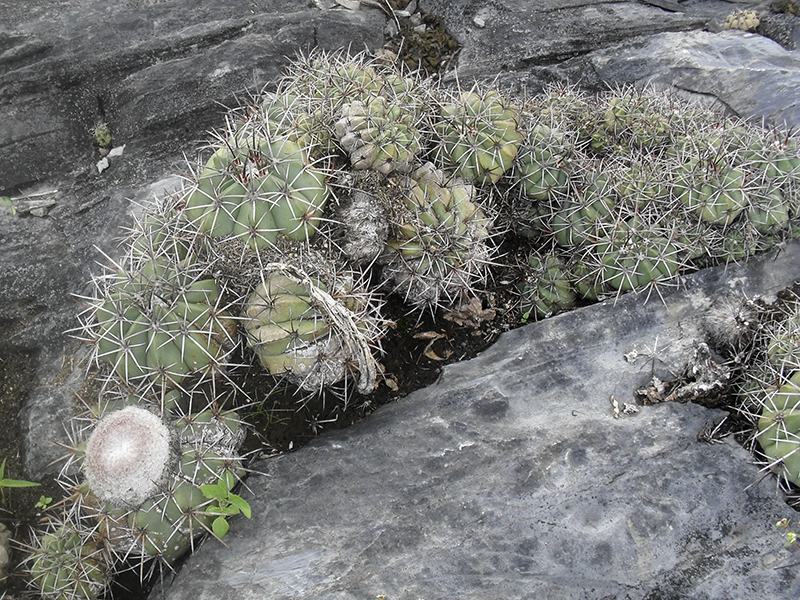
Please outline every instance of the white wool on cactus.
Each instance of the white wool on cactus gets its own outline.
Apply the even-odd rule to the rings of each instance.
[[[131,406],[112,413],[100,421],[87,443],[84,464],[84,470],[90,489],[100,499],[116,506],[136,507],[158,492],[159,483],[169,475],[175,457],[169,430],[159,417],[145,409]]]

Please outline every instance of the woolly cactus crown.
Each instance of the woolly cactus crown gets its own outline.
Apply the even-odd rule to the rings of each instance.
[[[87,443],[84,465],[84,471],[91,489],[98,498],[118,506],[135,507],[157,492],[159,483],[170,473],[175,457],[172,447],[170,430],[158,417],[145,409],[131,406],[112,413],[100,421]]]

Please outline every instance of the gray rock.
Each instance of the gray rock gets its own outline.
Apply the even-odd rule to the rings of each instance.
[[[662,3],[671,5],[674,10],[665,10],[648,2],[611,2],[600,0],[584,2],[566,2],[562,0],[546,0],[539,2],[486,2],[475,0],[423,0],[419,9],[441,16],[448,30],[462,45],[458,60],[459,77],[464,81],[474,78],[489,79],[505,72],[526,72],[532,67],[550,65],[631,39],[660,32],[700,29],[712,16],[727,14],[731,9],[729,4],[716,2]],[[484,26],[475,25],[475,18]]]
[[[591,74],[593,82],[642,84],[649,83],[663,87],[672,86],[691,93],[715,97],[736,114],[773,123],[785,123],[795,128],[800,124],[800,53],[785,50],[776,42],[760,35],[736,31],[724,31],[717,34],[699,31],[684,33],[666,33],[643,37],[634,42],[629,41],[610,48],[596,51],[579,60],[561,65],[564,70]]]
[[[337,49],[351,45],[356,49],[380,47],[385,15],[378,9],[364,7],[357,11],[316,9],[307,0],[271,1],[247,4],[232,0],[203,4],[181,0],[152,3],[94,2],[69,2],[55,10],[48,1],[32,0],[21,9],[9,2],[0,7],[0,133],[2,189],[15,189],[43,179],[71,172],[84,173],[94,165],[92,131],[98,122],[108,122],[116,145],[124,143],[135,157],[146,155],[150,161],[186,151],[187,141],[200,139],[209,128],[218,126],[222,107],[238,104],[237,97],[257,90],[277,76],[288,58],[313,48]]]
[[[635,2],[604,2],[482,3],[469,0],[426,0],[422,8],[441,15],[446,25],[463,46],[458,58],[458,76],[460,81],[497,79],[502,85],[517,90],[540,91],[549,81],[566,81],[600,91],[614,85],[650,83],[662,87],[674,87],[692,94],[718,100],[737,115],[796,126],[800,124],[800,114],[796,100],[800,91],[800,56],[764,36],[737,31],[725,31],[718,34],[702,31],[709,20],[724,21],[726,16],[737,9],[736,4],[716,2],[673,2],[673,10],[664,10],[659,4],[669,8],[669,3]],[[782,23],[781,36],[787,44],[795,23],[783,23],[794,18],[787,15],[772,15],[764,22]],[[474,26],[475,17],[485,23],[484,27]]]
[[[685,289],[667,295],[666,306],[631,295],[555,317],[506,334],[479,358],[446,367],[438,383],[383,408],[349,429],[325,434],[299,451],[258,462],[244,492],[253,509],[253,521],[235,520],[223,546],[211,539],[187,562],[164,594],[167,599],[364,599],[385,593],[389,599],[444,598],[797,598],[800,584],[796,569],[772,570],[791,560],[773,523],[792,514],[770,478],[763,481],[749,454],[730,438],[713,446],[697,440],[705,424],[718,422],[725,413],[692,404],[657,404],[615,420],[611,400],[633,402],[632,392],[656,374],[679,372],[700,333],[701,317],[717,296],[730,292],[770,295],[797,278],[800,244],[790,244],[781,255],[754,261],[746,267],[712,269],[686,278]],[[637,362],[624,359],[633,349],[640,353]]]
[[[800,39],[800,20],[794,15],[783,13],[759,13],[760,20],[760,24],[757,30],[760,34],[774,40],[779,43],[788,50],[796,50]]]

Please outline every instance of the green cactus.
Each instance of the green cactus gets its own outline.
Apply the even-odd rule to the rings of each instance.
[[[642,157],[632,160],[627,164],[620,165],[617,176],[616,191],[621,202],[633,209],[641,210],[654,205],[661,211],[668,209],[670,191],[661,168],[658,163],[649,163],[646,158]]]
[[[613,232],[600,239],[591,246],[591,253],[597,257],[600,277],[604,285],[620,292],[649,290],[675,282],[676,277],[683,266],[683,253],[680,247],[666,236],[647,226],[642,226],[634,219],[619,225]]]
[[[504,173],[510,169],[524,137],[518,129],[521,118],[519,109],[496,91],[479,92],[475,90],[461,93],[459,97],[443,104],[434,123],[434,129],[439,138],[439,144],[436,150],[436,162],[454,169],[455,174],[477,184],[496,183]]]
[[[576,193],[557,206],[551,220],[552,232],[557,243],[564,248],[583,245],[592,241],[602,234],[603,230],[615,222],[617,195],[612,177],[606,172],[585,174],[580,188],[576,188]]]
[[[678,233],[682,231],[668,214],[655,209],[647,203],[642,207],[617,201],[613,182],[619,182],[616,171],[608,171],[589,179],[590,183],[576,199],[576,203],[565,203],[552,217],[553,240],[574,258],[570,262],[571,278],[574,290],[583,298],[595,300],[609,293],[621,294],[630,291],[647,291],[648,299],[652,291],[667,285],[674,285],[680,271],[690,266],[687,248]]]
[[[43,600],[95,600],[108,590],[113,569],[102,546],[94,536],[93,530],[67,520],[50,520],[47,531],[41,531],[35,538],[35,544],[26,560],[31,585],[36,588]]]
[[[250,127],[264,131],[273,136],[287,139],[307,151],[309,156],[322,157],[331,144],[328,126],[318,122],[319,115],[315,115],[305,99],[290,90],[282,93],[270,92],[264,92],[260,99],[260,105],[251,108],[251,112],[245,119],[244,129]]]
[[[226,311],[220,307],[221,291],[214,279],[204,278],[202,272],[190,266],[183,267],[160,255],[144,263],[140,270],[128,272],[122,269],[98,281],[100,293],[92,309],[87,329],[95,341],[97,358],[109,363],[119,377],[130,384],[157,383],[168,386],[179,385],[186,377],[195,373],[211,372],[220,365],[235,344],[235,323]]]
[[[353,293],[353,279],[345,277],[331,287],[318,279],[311,278],[298,267],[273,263],[265,266],[262,282],[249,297],[245,306],[244,325],[249,346],[254,350],[262,365],[272,375],[283,376],[303,390],[313,392],[335,384],[352,375],[358,377],[357,390],[362,393],[370,393],[376,384],[377,366],[370,347],[382,334],[382,321],[376,317],[370,296]]]
[[[597,257],[590,253],[589,254],[572,261],[570,267],[570,281],[574,290],[579,297],[589,301],[595,302],[609,294],[613,291],[608,281],[603,278],[603,270],[597,267]]]
[[[320,341],[324,347],[330,340],[330,327],[324,320],[322,312],[315,309],[307,287],[280,273],[276,272],[267,278],[253,293],[247,301],[245,312],[249,345],[255,350],[263,366],[273,375],[292,373],[301,378],[313,369],[317,361]],[[318,281],[313,283],[325,293],[328,288]]]
[[[730,225],[749,204],[745,172],[741,169],[729,167],[717,160],[689,161],[678,169],[673,186],[673,195],[702,221],[723,226]]]
[[[255,131],[250,135],[241,131],[236,137],[223,139],[214,153],[208,160],[186,196],[184,214],[186,219],[200,230],[214,238],[235,237],[254,250],[273,247],[280,235],[293,240],[307,241],[314,235],[319,225],[321,213],[327,200],[329,192],[323,173],[311,165],[307,151],[290,139],[261,137],[261,132]]]
[[[287,73],[278,84],[277,93],[265,95],[263,105],[273,122],[279,122],[301,132],[298,142],[308,147],[313,154],[319,158],[336,152],[334,125],[340,118],[343,105],[353,102],[366,102],[379,95],[385,83],[372,60],[364,53],[353,56],[315,51],[307,56],[301,57],[290,65]],[[280,106],[291,107],[290,111],[283,110]]]
[[[757,440],[769,462],[769,466],[781,479],[800,486],[800,372],[796,372],[776,393],[771,395],[764,401],[762,413],[757,425],[758,431]]]
[[[414,161],[421,150],[420,133],[415,124],[416,116],[399,105],[392,104],[390,100],[379,96],[364,103],[357,101],[345,104],[342,109],[342,118],[335,124],[335,132],[342,146],[348,154],[354,169],[374,169],[384,174],[388,174],[395,170],[405,173],[411,170]]]
[[[527,321],[531,319],[537,320],[554,315],[574,307],[577,299],[570,280],[570,274],[563,260],[555,254],[551,253],[543,254],[531,253],[524,266],[525,277],[523,282],[518,286],[521,296],[522,320]]]
[[[629,87],[624,87],[599,97],[596,110],[599,114],[597,129],[591,135],[595,149],[605,149],[606,145],[603,132],[609,136],[610,145],[624,148],[627,153],[633,150],[649,150],[662,145],[668,141],[671,133],[669,117],[661,103],[659,95],[635,90]]]
[[[793,302],[790,306],[791,310],[778,322],[771,328],[767,346],[767,358],[771,367],[779,373],[785,374],[800,370],[800,305]]]
[[[94,140],[100,156],[107,156],[109,153],[112,147],[113,138],[111,129],[107,123],[101,122],[96,125],[93,132],[94,136]]]
[[[539,200],[556,199],[564,197],[567,193],[569,186],[571,166],[575,143],[567,133],[541,123],[538,123],[529,128],[514,161],[513,177],[521,186],[522,191],[529,197]]]
[[[492,221],[478,201],[474,187],[460,179],[453,179],[444,172],[434,168],[430,162],[415,171],[406,183],[405,206],[393,228],[383,261],[383,276],[393,284],[393,290],[411,304],[419,308],[453,307],[471,293],[478,283],[482,281],[494,250],[490,243]]]
[[[579,120],[584,116],[590,96],[575,85],[565,85],[560,83],[547,85],[541,95],[529,98],[526,107],[535,117],[542,120],[546,123],[558,124],[559,128],[577,133]]]

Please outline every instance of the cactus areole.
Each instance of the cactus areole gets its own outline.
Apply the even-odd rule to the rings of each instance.
[[[155,414],[137,407],[131,406],[110,414],[101,420],[87,442],[84,465],[84,471],[89,487],[98,498],[116,506],[137,507],[158,491],[159,484],[168,476],[175,461],[170,432],[165,424]]]

